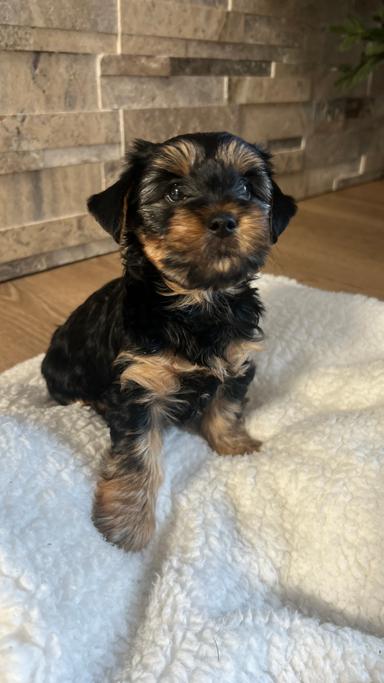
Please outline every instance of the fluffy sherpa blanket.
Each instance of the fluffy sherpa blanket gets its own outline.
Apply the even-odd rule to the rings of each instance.
[[[0,683],[217,683],[380,683],[384,677],[384,304],[362,296],[321,292],[280,277],[263,276],[258,284],[267,309],[265,351],[257,355],[258,371],[251,392],[247,424],[252,435],[263,440],[261,453],[243,457],[218,457],[201,439],[172,429],[166,437],[164,452],[165,479],[158,501],[158,532],[148,548],[139,554],[127,554],[105,542],[92,525],[90,515],[98,461],[108,445],[108,431],[99,416],[78,404],[62,408],[49,399],[39,373],[40,357],[17,366],[0,377],[1,408],[0,467]]]

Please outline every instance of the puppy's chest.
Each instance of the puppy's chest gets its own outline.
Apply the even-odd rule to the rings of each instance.
[[[209,392],[227,379],[244,373],[250,356],[260,348],[260,332],[258,325],[261,309],[252,291],[246,289],[238,300],[228,300],[221,298],[215,308],[197,307],[168,311],[151,329],[151,344],[140,345],[141,350],[135,351],[128,348],[120,354],[119,359],[122,363],[121,384],[127,386],[133,382],[139,385],[153,397],[168,398],[177,394],[188,395],[188,400],[193,400],[193,395]]]
[[[124,351],[119,355],[118,362],[124,368],[120,377],[121,387],[127,387],[131,381],[139,385],[154,397],[165,398],[178,393],[191,391],[204,392],[208,385],[215,386],[229,378],[237,376],[243,372],[249,359],[260,347],[260,341],[238,340],[229,342],[223,353],[219,355],[207,354],[203,362],[193,362],[185,355],[179,352],[168,350],[157,353],[145,354],[129,351]]]

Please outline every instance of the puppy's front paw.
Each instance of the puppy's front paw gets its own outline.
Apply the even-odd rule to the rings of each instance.
[[[252,437],[245,432],[246,431],[242,429],[231,433],[225,434],[215,445],[216,452],[220,455],[238,455],[249,454],[260,450],[262,442],[252,438]]]
[[[97,485],[92,517],[96,527],[108,541],[128,551],[138,551],[145,547],[149,541],[155,528],[154,500],[151,500],[149,492],[138,486],[133,476],[129,475],[108,480],[101,479]]]

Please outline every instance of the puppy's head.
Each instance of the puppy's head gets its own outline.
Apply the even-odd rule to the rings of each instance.
[[[128,268],[138,272],[138,265],[146,259],[167,279],[186,289],[212,287],[217,289],[230,286],[256,273],[263,264],[269,249],[297,210],[293,199],[283,194],[273,180],[269,155],[255,146],[227,133],[209,133],[178,136],[158,145],[140,140],[135,142],[127,157],[127,167],[116,184],[89,199],[88,208],[98,221],[123,247]]]

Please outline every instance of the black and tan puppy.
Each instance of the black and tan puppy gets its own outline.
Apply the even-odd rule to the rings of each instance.
[[[104,417],[110,429],[112,448],[102,465],[96,492],[93,516],[95,525],[108,540],[128,550],[138,550],[148,542],[155,527],[156,495],[162,479],[160,458],[162,430],[171,423],[198,430],[219,455],[253,452],[260,446],[246,434],[241,415],[247,388],[255,372],[249,356],[262,338],[259,321],[263,309],[251,280],[264,263],[269,250],[296,211],[293,199],[283,194],[273,180],[268,153],[226,132],[178,136],[159,145],[137,140],[128,155],[126,169],[114,185],[89,199],[88,207],[96,219],[120,244],[124,266],[123,276],[105,285],[83,303],[55,333],[41,368],[51,394],[61,404],[79,400],[92,404]]]

